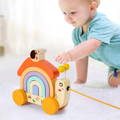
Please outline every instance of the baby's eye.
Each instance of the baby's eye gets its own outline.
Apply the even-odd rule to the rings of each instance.
[[[69,14],[73,15],[77,13],[76,12],[72,12]]]
[[[66,15],[66,12],[63,12],[64,15]]]

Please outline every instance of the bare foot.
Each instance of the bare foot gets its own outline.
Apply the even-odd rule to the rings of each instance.
[[[108,81],[109,85],[112,87],[118,87],[120,84],[120,78],[118,77],[111,76]]]

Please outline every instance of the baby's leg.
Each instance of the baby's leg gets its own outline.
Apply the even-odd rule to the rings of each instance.
[[[81,59],[77,61],[76,62],[76,74],[77,74],[76,78],[77,78],[75,82],[73,83],[80,84],[85,83],[87,79],[87,75],[88,63],[88,57]]]
[[[112,66],[109,70],[109,71],[108,75],[109,73],[108,78],[108,82],[110,86],[114,87],[118,87],[120,84],[120,70],[119,70],[115,68],[112,68]]]

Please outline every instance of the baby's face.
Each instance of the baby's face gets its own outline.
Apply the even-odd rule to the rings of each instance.
[[[88,22],[92,15],[90,14],[92,14],[90,9],[90,5],[86,2],[83,0],[59,0],[59,4],[60,8],[64,15],[65,20],[70,24],[71,24],[75,27],[80,27],[88,23]]]

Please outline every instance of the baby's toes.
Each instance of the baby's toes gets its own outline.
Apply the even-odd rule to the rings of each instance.
[[[115,77],[111,76],[108,81],[109,85],[112,87],[118,87],[119,83],[119,80]]]

